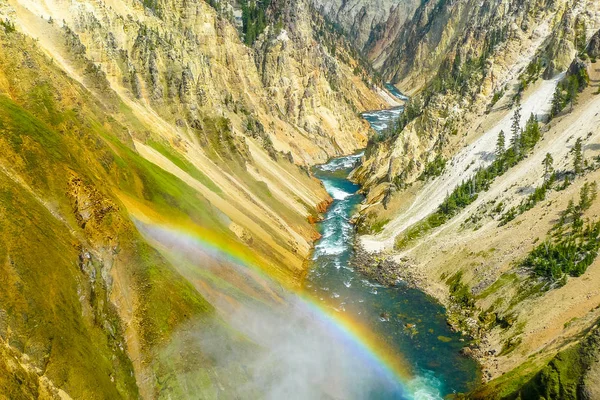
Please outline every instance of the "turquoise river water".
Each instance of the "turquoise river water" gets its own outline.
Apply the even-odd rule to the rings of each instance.
[[[367,279],[354,270],[351,265],[355,232],[349,220],[363,198],[358,192],[359,187],[347,179],[348,174],[360,162],[361,154],[334,159],[314,169],[314,173],[324,184],[326,189],[334,200],[319,227],[322,238],[316,243],[313,258],[313,267],[306,281],[306,290],[335,310],[368,327],[389,348],[395,349],[409,366],[415,378],[411,381],[411,394],[385,390],[370,396],[377,399],[394,399],[401,398],[430,399],[442,398],[451,393],[468,391],[477,382],[478,368],[474,361],[461,355],[460,350],[468,344],[468,339],[452,331],[446,322],[444,308],[433,299],[420,291],[409,287],[401,282],[396,287],[384,287]],[[401,109],[367,112],[365,117],[377,131],[383,129],[401,113]]]

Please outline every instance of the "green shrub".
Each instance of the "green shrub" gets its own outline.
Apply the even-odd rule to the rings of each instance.
[[[502,175],[512,167],[522,160],[541,138],[541,132],[537,121],[532,114],[526,124],[525,129],[518,133],[513,145],[508,149],[500,153],[489,167],[479,169],[474,176],[465,181],[453,190],[440,205],[436,211],[425,219],[412,226],[406,231],[395,238],[395,248],[399,250],[405,248],[412,241],[422,236],[431,229],[439,227],[477,199],[479,193],[488,190],[495,178]],[[515,113],[515,121],[519,120],[519,107]]]
[[[474,298],[468,286],[462,282],[462,272],[458,272],[448,279],[446,283],[449,285],[449,290],[451,295],[456,303],[460,304],[461,306],[469,308],[474,307],[475,303]]]
[[[445,169],[446,163],[446,159],[440,155],[437,155],[434,160],[426,164],[425,168],[419,179],[420,180],[424,181],[432,177],[436,177],[441,175]]]
[[[532,270],[536,275],[544,277],[556,283],[566,284],[566,276],[581,276],[596,258],[600,249],[600,221],[592,222],[588,220],[583,220],[582,216],[584,211],[591,206],[596,197],[595,183],[591,184],[586,183],[582,188],[580,194],[580,202],[576,205],[571,201],[559,220],[552,229],[552,234],[542,243],[534,248],[525,259],[521,262],[521,266]]]

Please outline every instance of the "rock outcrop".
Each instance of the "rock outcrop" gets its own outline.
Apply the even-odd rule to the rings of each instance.
[[[230,9],[213,2],[174,0],[143,1],[11,0],[0,5],[0,277],[4,285],[0,295],[0,392],[11,398],[156,398],[192,396],[260,397],[262,388],[250,388],[247,366],[232,362],[219,364],[197,337],[208,329],[228,351],[247,355],[260,350],[221,318],[236,311],[243,297],[247,301],[283,303],[277,288],[297,288],[306,272],[306,258],[318,233],[307,217],[319,215],[330,199],[321,184],[311,176],[308,166],[365,146],[370,130],[358,112],[386,105],[344,37],[331,31],[305,2],[272,1],[263,30],[248,47]],[[181,252],[172,252],[173,246],[183,246]]]
[[[590,57],[595,58],[596,58],[600,57],[600,31],[599,29],[592,37],[589,42],[587,49],[587,53]]]
[[[406,20],[410,19],[421,2],[413,0],[378,0],[374,1],[354,0],[349,1],[335,0],[313,0],[314,6],[325,16],[339,25],[344,32],[356,45],[358,49],[367,53],[373,42],[382,40],[381,34],[387,30],[386,25],[402,26]]]
[[[413,105],[404,117],[403,128],[390,133],[384,140],[374,140],[367,152],[366,161],[355,176],[368,190],[378,188],[372,197],[377,201],[382,200],[381,193],[390,192],[416,181],[428,163],[433,161],[437,155],[447,156],[454,153],[464,145],[464,136],[473,134],[472,127],[475,120],[489,111],[495,101],[503,96],[515,96],[531,81],[541,76],[548,79],[567,69],[585,36],[583,29],[592,29],[598,23],[585,6],[569,7],[567,3],[541,3],[524,9],[509,1],[488,1],[483,6],[465,2],[447,2],[441,5],[434,2],[425,2],[391,47],[393,51],[383,56],[381,70],[385,79],[392,80],[404,93],[415,94]]]
[[[413,277],[412,282],[446,304],[450,323],[458,330],[475,338],[476,345],[463,352],[481,361],[485,385],[469,396],[480,398],[563,398],[578,390],[596,394],[595,360],[579,360],[579,349],[586,348],[588,330],[594,331],[600,314],[597,308],[600,260],[595,249],[587,253],[585,268],[569,272],[564,261],[554,263],[556,276],[545,275],[540,264],[554,262],[551,248],[555,241],[578,234],[570,233],[566,219],[574,205],[587,197],[593,182],[600,182],[597,126],[600,105],[597,93],[598,72],[596,50],[600,3],[593,1],[524,2],[510,1],[424,2],[393,45],[376,60],[385,79],[394,81],[402,91],[412,96],[396,128],[379,133],[370,142],[362,165],[354,172],[354,179],[362,183],[367,198],[357,217],[363,248],[376,254],[377,262],[369,273],[393,278],[402,273]],[[595,197],[573,220],[597,227],[599,204]],[[526,151],[515,164],[501,166],[503,150]],[[550,184],[542,162],[552,160],[557,182]],[[532,144],[521,145],[530,129],[536,137]],[[532,378],[528,384],[514,382],[524,376]],[[583,151],[585,161],[574,161]],[[404,268],[403,260],[410,260],[410,268]]]

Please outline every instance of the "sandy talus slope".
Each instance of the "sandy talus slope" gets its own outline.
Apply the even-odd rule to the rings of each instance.
[[[600,108],[598,93],[599,65],[591,51],[600,23],[597,2],[578,2],[575,6],[565,3],[558,10],[548,7],[550,13],[527,28],[525,36],[515,42],[513,34],[495,48],[483,69],[472,73],[481,85],[470,99],[461,97],[457,88],[433,80],[444,92],[432,96],[420,115],[408,124],[397,136],[373,146],[364,166],[355,171],[355,177],[366,185],[367,201],[357,218],[363,231],[369,232],[369,226],[379,226],[360,239],[366,249],[382,252],[378,257],[390,257],[398,263],[398,273],[442,301],[448,307],[450,322],[460,330],[475,335],[476,344],[465,351],[482,361],[485,385],[475,394],[481,398],[501,398],[524,391],[541,395],[539,382],[548,382],[568,370],[567,360],[573,360],[590,329],[592,343],[595,334],[593,329],[598,319],[600,259],[596,258],[581,276],[566,276],[563,286],[520,266],[530,252],[546,240],[571,200],[579,201],[581,188],[587,183],[600,182],[598,169]],[[493,161],[499,131],[503,130],[510,143],[510,124],[515,108],[514,97],[518,92],[521,97],[522,113],[521,126],[532,113],[541,122],[543,137],[523,160],[493,180],[489,188],[478,193],[474,201],[436,228],[428,229],[394,250],[395,240],[437,210],[442,201],[462,182]],[[500,223],[513,206],[517,208],[544,182],[543,159],[550,153],[559,177],[571,176],[573,168],[573,148],[578,139],[582,141],[583,157],[588,167],[563,190],[550,189],[544,198],[506,223]],[[579,94],[575,103],[566,105],[561,113],[547,121],[558,81],[572,79],[582,65],[590,84]],[[552,381],[545,396],[561,398],[555,390],[572,390],[577,385],[593,393],[598,387],[593,374],[574,369],[572,377],[560,376],[565,386]],[[428,161],[433,161],[433,154],[439,154],[447,160],[442,175],[417,179]],[[600,202],[597,198],[582,216],[598,222]],[[458,129],[457,135],[447,134],[449,121]],[[543,368],[547,372],[523,386]],[[496,103],[492,103],[493,93],[499,93]],[[578,46],[577,37],[587,40]],[[551,366],[544,367],[558,353]],[[590,371],[598,368],[593,362]]]

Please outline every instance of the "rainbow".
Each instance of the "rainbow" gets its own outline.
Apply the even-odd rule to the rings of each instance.
[[[386,375],[386,380],[396,382],[406,396],[411,397],[414,390],[411,385],[415,378],[408,364],[396,350],[379,339],[377,335],[366,326],[345,313],[335,311],[324,302],[304,292],[297,292],[293,293],[300,307],[304,308],[309,315],[318,319],[327,329],[338,335],[365,359],[369,361]],[[143,234],[148,235],[148,227],[170,237],[175,241],[185,246],[191,245],[200,247],[202,251],[215,259],[246,268],[266,281],[277,284],[259,266],[259,262],[255,256],[251,254],[245,246],[224,239],[215,232],[196,226],[185,228],[178,226],[153,223],[148,220],[144,221],[134,218],[135,223]]]
[[[413,377],[410,367],[404,361],[399,353],[394,349],[379,340],[376,334],[364,325],[351,318],[351,316],[344,313],[336,312],[327,307],[321,302],[305,295],[297,295],[303,300],[305,305],[311,310],[313,314],[321,317],[323,322],[344,335],[347,340],[354,345],[353,347],[359,351],[365,356],[373,361],[387,374],[389,379],[402,383],[410,381]]]

